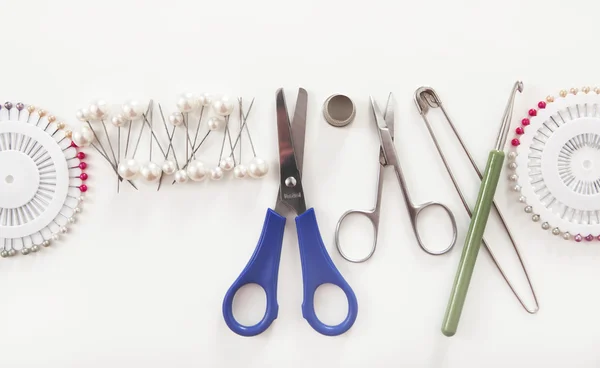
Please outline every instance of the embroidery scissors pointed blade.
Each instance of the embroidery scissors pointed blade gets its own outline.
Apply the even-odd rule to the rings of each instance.
[[[375,100],[371,97],[370,97],[372,109],[377,127],[378,127],[378,132],[381,144],[380,149],[384,159],[384,166],[391,165],[398,165],[397,156],[395,153],[395,149],[393,135],[394,131],[393,110],[392,107],[391,117],[385,118],[382,114]],[[386,116],[390,109],[390,105],[391,93],[388,98],[388,104],[386,107]]]

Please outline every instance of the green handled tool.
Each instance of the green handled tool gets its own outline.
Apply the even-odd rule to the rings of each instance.
[[[517,92],[523,92],[523,84],[520,80],[514,84],[504,115],[494,150],[490,152],[475,207],[473,213],[458,267],[443,323],[442,333],[447,336],[452,336],[456,333],[461,313],[465,302],[466,296],[487,223],[505,156],[504,149],[510,127],[515,97]]]

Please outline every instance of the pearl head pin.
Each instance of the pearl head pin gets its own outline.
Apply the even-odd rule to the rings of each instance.
[[[108,118],[110,113],[110,108],[107,102],[103,100],[97,100],[91,102],[88,108],[88,113],[89,117],[93,120],[103,120]]]
[[[192,93],[185,93],[180,95],[177,99],[176,105],[179,111],[183,113],[187,113],[191,112],[195,110],[199,107],[200,103],[197,96]]]
[[[218,115],[223,116],[228,116],[233,112],[234,108],[234,104],[232,100],[227,96],[224,96],[220,98],[213,101],[212,104],[213,111]]]
[[[210,178],[215,181],[220,180],[223,178],[224,174],[223,170],[219,167],[215,167],[210,170]]]
[[[119,163],[118,168],[118,172],[121,177],[127,180],[131,180],[135,179],[138,175],[140,170],[140,166],[136,159],[131,158],[123,161]]]
[[[235,165],[233,157],[229,156],[222,158],[219,164],[219,167],[224,171],[231,171],[234,167]]]
[[[187,174],[189,178],[193,181],[198,182],[202,181],[206,178],[209,173],[209,171],[203,162],[198,160],[194,160],[189,163],[187,170]]]
[[[250,162],[250,163],[248,167],[248,174],[253,178],[261,178],[267,175],[269,170],[269,167],[267,163],[264,159],[258,157],[254,157]]]
[[[150,161],[141,166],[140,171],[139,169],[139,174],[145,181],[150,182],[154,182],[160,178],[162,171],[162,167],[157,164],[151,161]]]
[[[177,168],[175,163],[173,160],[167,159],[163,162],[162,166],[162,170],[164,174],[168,175],[172,175],[176,172]]]
[[[212,98],[211,94],[207,93],[202,93],[198,98],[199,107],[200,106],[207,107],[211,105],[212,103]]]
[[[189,180],[188,179],[187,171],[182,169],[175,172],[175,181],[180,184],[185,183]]]
[[[207,124],[208,128],[212,131],[214,131],[218,130],[223,126],[225,125],[225,121],[222,117],[218,116],[213,116],[208,119]]]
[[[122,114],[126,119],[131,120],[138,120],[142,118],[144,113],[144,105],[137,100],[131,100],[122,105]]]
[[[126,126],[129,120],[122,114],[120,113],[111,118],[111,122],[113,126],[118,127],[122,127]]]
[[[184,123],[184,119],[183,115],[179,112],[175,112],[169,115],[169,122],[174,126],[180,126]]]

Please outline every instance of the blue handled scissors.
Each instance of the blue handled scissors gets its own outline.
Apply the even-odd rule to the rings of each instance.
[[[242,272],[226,293],[222,308],[225,322],[232,331],[242,336],[255,336],[267,330],[278,315],[277,288],[279,266],[286,218],[282,214],[285,209],[291,209],[298,215],[295,219],[301,260],[304,292],[303,293],[302,314],[312,328],[323,335],[332,336],[343,334],[351,328],[357,318],[358,306],[355,294],[333,263],[324,245],[313,208],[307,209],[301,180],[307,107],[307,91],[299,88],[293,123],[290,122],[283,89],[278,89],[276,95],[276,105],[280,168],[280,185],[275,210],[268,209],[258,244],[251,258]],[[319,286],[328,283],[338,286],[346,295],[349,304],[348,313],[344,321],[336,326],[326,325],[317,318],[314,307],[314,294]],[[237,322],[233,315],[233,299],[238,290],[246,284],[258,284],[265,290],[267,302],[265,314],[260,322],[253,326],[244,326]]]

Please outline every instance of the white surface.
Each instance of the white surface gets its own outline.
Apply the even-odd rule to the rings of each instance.
[[[176,95],[183,91],[228,93],[258,100],[250,120],[260,154],[275,164],[277,156],[274,105],[275,88],[286,87],[291,101],[299,85],[310,92],[304,181],[308,204],[315,207],[324,239],[335,262],[359,298],[359,318],[350,333],[333,339],[316,334],[301,317],[301,274],[293,220],[288,220],[279,281],[279,317],[267,333],[252,339],[237,337],[226,328],[220,312],[224,293],[246,263],[257,241],[267,205],[272,207],[277,188],[276,165],[264,181],[208,183],[182,188],[169,187],[156,193],[147,188],[136,193],[127,188],[117,196],[114,177],[98,156],[90,157],[90,192],[80,221],[63,243],[36,255],[1,261],[2,310],[0,366],[5,367],[327,367],[400,366],[423,367],[596,367],[599,361],[600,299],[596,290],[600,244],[565,242],[543,232],[528,219],[503,181],[497,197],[522,248],[539,294],[541,309],[535,317],[525,313],[513,298],[486,254],[480,255],[457,336],[446,339],[439,330],[468,222],[412,101],[412,94],[420,85],[431,85],[437,90],[481,166],[493,144],[511,85],[518,78],[525,82],[525,94],[517,98],[515,120],[546,95],[568,87],[598,84],[597,1],[499,1],[351,2],[339,0],[299,1],[155,1],[109,0],[94,2],[59,1],[5,1],[0,29],[4,42],[2,98],[39,105],[74,124],[74,111],[98,97],[118,104],[129,98],[153,98],[173,108]],[[382,103],[390,90],[397,99],[396,142],[415,202],[439,199],[456,211],[460,242],[450,255],[435,257],[424,254],[416,244],[393,173],[387,173],[378,251],[367,264],[348,264],[333,250],[333,231],[338,217],[349,207],[365,208],[373,204],[378,142],[366,101],[371,93]],[[340,92],[354,97],[358,112],[354,124],[341,130],[325,124],[319,109],[327,96]],[[460,176],[472,202],[478,187],[474,174]],[[499,226],[491,223],[488,237],[500,245],[499,251],[508,247],[505,237],[494,236]],[[452,162],[466,174],[467,159],[451,154]],[[323,319],[339,317],[336,298]]]

